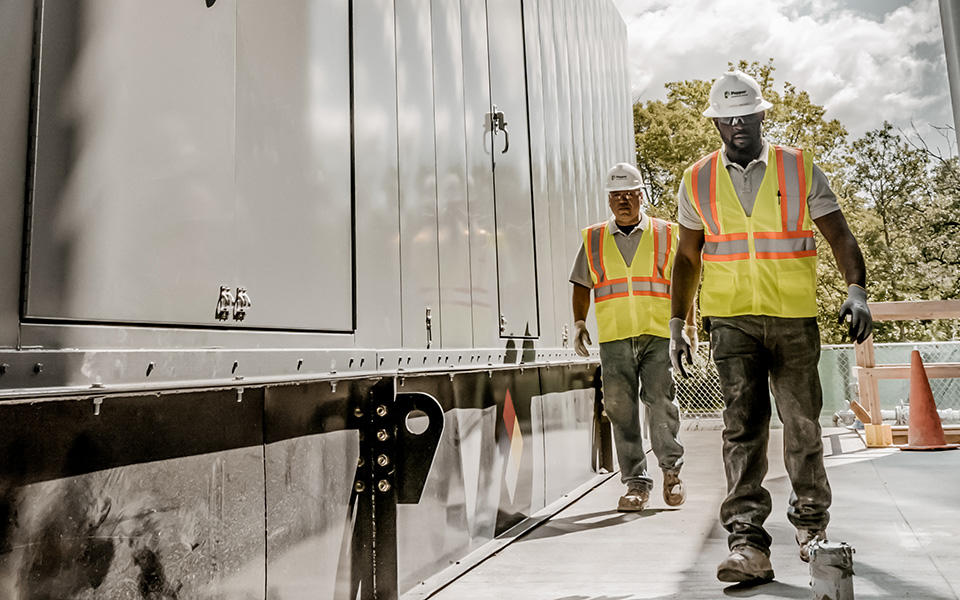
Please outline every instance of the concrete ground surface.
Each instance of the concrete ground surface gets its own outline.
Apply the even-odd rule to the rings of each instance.
[[[770,466],[765,485],[773,496],[773,511],[765,526],[774,538],[771,557],[776,576],[775,581],[748,589],[716,581],[715,567],[727,554],[726,533],[718,523],[718,509],[725,493],[720,431],[681,431],[687,459],[682,474],[688,490],[687,502],[679,508],[666,507],[660,493],[659,469],[654,496],[643,513],[621,514],[614,510],[623,488],[616,476],[433,596],[442,600],[638,600],[750,598],[755,599],[811,599],[808,566],[799,559],[793,529],[786,518],[789,484],[782,461],[782,435],[773,429],[769,448]],[[857,434],[843,429],[824,430],[825,460],[834,495],[828,534],[831,541],[846,541],[854,547],[855,595],[858,600],[883,599],[960,600],[960,451],[924,453],[865,448]]]

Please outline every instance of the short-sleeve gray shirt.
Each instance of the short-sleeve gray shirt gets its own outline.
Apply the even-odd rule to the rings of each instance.
[[[635,255],[644,230],[649,225],[649,217],[641,211],[639,224],[627,235],[617,226],[615,218],[611,217],[608,222],[608,228],[613,234],[616,244],[628,267]],[[582,243],[570,275],[569,282],[593,289],[593,284],[585,248]]]
[[[765,140],[759,158],[752,160],[745,168],[728,160],[724,147],[721,152],[721,161],[728,171],[737,195],[745,212],[748,216],[752,214],[758,191],[766,170],[770,144]],[[825,175],[817,166],[813,164],[810,193],[807,198],[807,205],[811,219],[815,219],[841,209]],[[687,229],[700,230],[704,228],[699,215],[687,196],[686,188],[681,180],[678,192],[678,223]]]

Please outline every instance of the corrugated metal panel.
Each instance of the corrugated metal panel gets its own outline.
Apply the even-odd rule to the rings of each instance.
[[[201,3],[131,3],[119,0],[95,2],[46,3],[43,13],[44,29],[30,261],[28,316],[58,319],[215,325],[214,312],[220,285],[234,285],[237,244],[245,244],[235,230],[235,77],[236,2],[225,0],[208,9]]]
[[[427,343],[426,308],[435,313],[439,309],[436,174],[432,66],[430,0],[396,0],[398,134],[400,147],[399,161],[402,337],[403,346],[409,348],[425,348]]]
[[[469,234],[466,173],[466,145],[464,121],[463,70],[460,3],[444,0],[432,0],[434,119],[436,131],[436,162],[440,299],[439,325],[434,324],[433,330],[439,333],[439,343],[444,347],[471,347],[473,339],[469,244],[465,243]]]
[[[534,252],[530,153],[528,128],[522,7],[518,0],[487,0],[490,48],[491,102],[504,114],[510,136],[497,132],[494,136],[494,174],[497,238],[497,260],[502,336],[507,337],[537,337],[539,333],[539,319],[537,311],[536,269]]]
[[[566,248],[576,239],[575,227],[567,227],[563,183],[563,168],[561,162],[561,153],[559,115],[559,99],[556,44],[554,34],[554,6],[557,0],[539,0],[538,15],[541,50],[543,91],[546,189],[548,201],[550,251],[547,256],[552,274],[553,304],[551,311],[555,333],[561,331],[565,324],[569,326],[569,285],[567,281],[570,266],[567,262]],[[541,260],[541,269],[545,263]]]
[[[358,237],[356,245],[357,327],[356,337],[357,345],[363,347],[401,347],[401,333],[399,208],[396,83],[397,79],[394,0],[367,0],[354,3],[354,88],[355,156],[359,159],[355,184],[355,201]]]
[[[494,209],[491,138],[488,119],[491,108],[487,40],[487,24],[484,3],[462,0],[461,9],[465,112],[464,118],[467,146],[467,187],[468,195],[474,340],[475,347],[493,347],[499,345],[499,333],[496,260],[496,224],[494,218]]]
[[[241,325],[290,329],[308,329],[347,332],[353,331],[351,162],[349,21],[348,0],[288,0],[275,5],[252,0],[239,0],[237,13],[236,104],[237,117],[236,144],[237,207],[231,256],[236,273],[233,286],[247,288],[253,304]]]
[[[0,153],[4,158],[0,163],[0,211],[5,216],[0,221],[0,347],[13,347],[17,345],[19,313],[23,205],[27,154],[26,142],[29,117],[28,107],[33,35],[33,2],[29,0],[15,0],[0,3],[0,79],[3,83],[0,87]]]
[[[551,225],[550,196],[548,192],[547,165],[546,105],[549,101],[545,89],[543,47],[539,24],[539,0],[527,0],[523,2],[524,18],[524,31],[527,61],[527,81],[529,112],[532,183],[534,199],[534,217],[536,246],[538,294],[540,322],[540,343],[545,346],[558,346],[559,340],[554,311],[554,280],[558,275],[554,273],[551,249]]]

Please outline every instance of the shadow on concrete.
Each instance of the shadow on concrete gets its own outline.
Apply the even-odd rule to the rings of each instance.
[[[723,589],[724,595],[735,598],[748,598],[762,595],[766,597],[772,596],[778,598],[789,598],[802,599],[806,600],[811,598],[811,589],[807,586],[800,586],[788,584],[774,580],[774,581],[759,585],[739,584],[729,586]]]
[[[544,522],[517,540],[517,542],[546,539],[574,533],[619,525],[640,519],[653,516],[661,512],[671,512],[680,509],[676,508],[651,508],[636,512],[619,512],[615,510],[601,511],[581,514],[560,518],[554,518]],[[595,521],[591,520],[606,517]]]

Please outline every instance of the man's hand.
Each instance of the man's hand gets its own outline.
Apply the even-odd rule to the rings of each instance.
[[[865,341],[872,331],[872,317],[867,302],[865,289],[858,285],[852,283],[848,288],[848,297],[841,307],[839,315],[839,323],[842,325],[847,317],[850,317],[849,331],[850,339],[858,343]]]
[[[670,318],[669,325],[671,334],[669,348],[670,357],[674,370],[678,372],[685,378],[689,377],[682,363],[682,359],[685,355],[688,365],[693,365],[691,342],[685,331],[685,321],[680,318]]]
[[[583,320],[579,320],[574,323],[574,347],[577,354],[583,357],[589,357],[589,352],[587,345],[592,343],[589,333]]]

